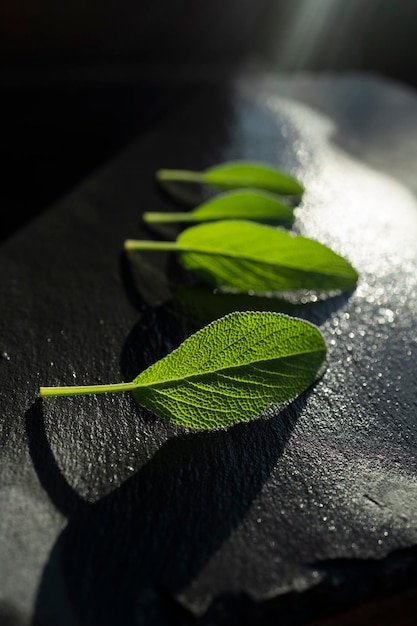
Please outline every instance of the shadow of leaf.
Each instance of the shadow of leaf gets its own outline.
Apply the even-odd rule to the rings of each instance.
[[[40,585],[33,624],[67,624],[66,615],[75,616],[71,624],[107,625],[121,623],[127,626],[140,623],[158,624],[167,610],[179,619],[183,610],[175,601],[175,595],[190,583],[211,556],[237,527],[281,455],[305,401],[304,396],[280,414],[223,430],[206,433],[185,433],[166,441],[144,467],[110,494],[91,504],[83,502],[72,490],[60,472],[48,447],[40,406],[31,407],[27,415],[27,429],[33,461],[41,481],[56,506],[68,516],[69,520],[52,551]]]

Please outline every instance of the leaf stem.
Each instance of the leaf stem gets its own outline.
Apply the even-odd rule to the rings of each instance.
[[[145,222],[151,223],[174,222],[191,222],[196,221],[195,217],[193,216],[191,212],[177,212],[179,213],[171,212],[164,213],[152,212],[145,212],[142,217]]]
[[[167,242],[148,240],[139,240],[127,239],[124,243],[124,249],[128,251],[133,250],[150,250],[173,251],[178,250],[178,244],[174,241],[167,241]]]
[[[40,387],[39,392],[39,397],[66,396],[76,395],[95,394],[113,392],[122,392],[135,389],[137,385],[133,382],[127,383],[102,384],[96,385],[74,386],[59,387],[61,386],[49,387]]]
[[[186,182],[201,183],[201,184],[205,182],[205,178],[203,173],[185,170],[160,169],[156,173],[156,179],[162,182],[166,181],[171,182]]]

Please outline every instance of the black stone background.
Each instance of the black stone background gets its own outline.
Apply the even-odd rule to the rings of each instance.
[[[1,623],[21,625],[194,624],[305,624],[313,619],[403,588],[417,580],[415,391],[416,321],[415,233],[417,220],[414,175],[417,102],[414,92],[379,79],[358,76],[281,78],[244,78],[237,85],[200,87],[114,159],[1,246],[1,384],[0,551]],[[297,305],[278,299],[216,294],[193,280],[168,255],[123,255],[124,238],[174,235],[173,229],[152,233],[141,224],[141,211],[171,209],[173,202],[154,185],[154,171],[160,167],[201,167],[230,158],[257,158],[294,172],[304,180],[308,192],[297,212],[296,229],[331,245],[348,256],[359,270],[362,278],[355,292]],[[135,405],[128,394],[123,395],[35,400],[40,385],[128,380],[211,319],[235,309],[271,309],[299,315],[319,325],[329,344],[329,368],[321,381],[280,414],[269,408],[259,420],[214,433],[187,433]]]

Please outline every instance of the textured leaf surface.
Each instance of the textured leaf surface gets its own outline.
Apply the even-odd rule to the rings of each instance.
[[[358,274],[348,261],[321,243],[280,229],[247,221],[226,220],[218,222],[203,224],[191,227],[182,232],[177,240],[181,261],[187,269],[194,271],[211,284],[247,292],[252,290],[258,292],[304,289],[324,290],[328,289],[343,290],[353,288],[357,282]]]
[[[318,329],[306,321],[271,312],[235,312],[215,321],[193,335],[171,353],[141,373],[134,381],[137,386],[132,393],[137,402],[155,413],[184,426],[196,429],[210,429],[228,426],[257,417],[268,404],[282,405],[292,400],[309,387],[323,372],[326,353],[326,344]]]
[[[284,195],[302,195],[304,191],[303,185],[295,178],[287,173],[265,164],[246,161],[230,161],[209,168],[200,172],[196,171],[161,169],[156,172],[156,178],[163,185],[170,187],[173,182],[207,184],[225,190],[244,188],[258,189]]]
[[[193,222],[215,221],[223,219],[245,219],[249,220],[273,222],[288,226],[292,224],[294,217],[294,213],[291,207],[279,200],[277,196],[271,193],[253,190],[239,190],[222,193],[205,202],[195,209],[185,213],[144,213],[144,221],[155,222],[184,221]]]
[[[304,189],[300,182],[290,175],[272,167],[258,163],[241,161],[234,161],[212,167],[204,171],[204,175],[205,181],[222,189],[234,189],[242,187],[262,189],[280,194],[291,195],[301,195]]]
[[[287,224],[292,222],[294,218],[294,213],[291,207],[278,199],[274,194],[266,192],[251,190],[239,190],[237,191],[232,191],[221,194],[203,204],[191,212],[192,216],[199,220],[239,219],[256,220],[272,220]]]

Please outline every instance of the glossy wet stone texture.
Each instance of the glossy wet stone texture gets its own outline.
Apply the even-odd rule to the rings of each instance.
[[[417,204],[414,172],[417,159],[417,95],[374,77],[280,77],[243,78],[231,87],[196,88],[194,96],[45,214],[1,246],[0,374],[1,378],[0,549],[0,616],[4,623],[68,626],[191,624],[302,624],[399,588],[417,578],[416,381],[417,331]],[[154,184],[154,172],[161,167],[199,169],[234,158],[261,160],[288,170],[303,181],[307,192],[296,210],[295,230],[326,244],[349,259],[361,274],[356,291],[326,298],[308,293],[299,304],[277,298],[213,293],[182,270],[170,255],[149,253],[127,257],[122,250],[124,238],[175,237],[175,226],[156,232],[141,225],[140,212],[179,208]],[[40,385],[117,382],[130,379],[207,322],[232,310],[281,310],[317,323],[329,344],[329,368],[318,384],[279,414],[272,406],[257,421],[212,433],[187,433],[135,405],[129,394],[35,400]]]

